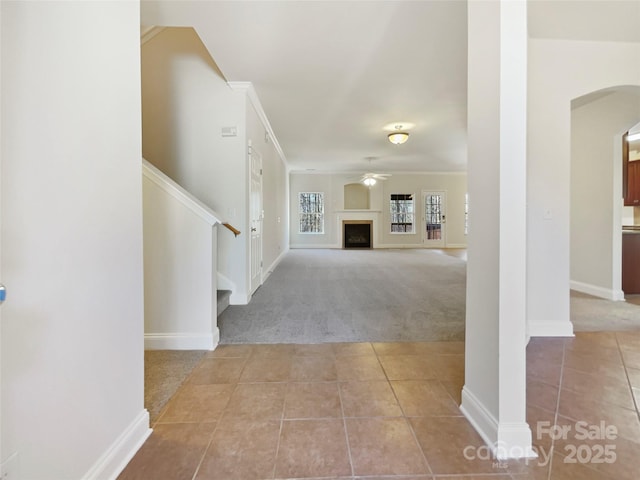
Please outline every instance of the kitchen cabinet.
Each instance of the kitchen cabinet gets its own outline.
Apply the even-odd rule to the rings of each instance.
[[[640,159],[635,161],[629,161],[626,165],[626,193],[624,201],[624,206],[640,206]]]

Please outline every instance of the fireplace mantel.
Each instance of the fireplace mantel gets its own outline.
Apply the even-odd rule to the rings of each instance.
[[[337,232],[340,232],[338,240],[339,242],[338,248],[342,248],[344,244],[344,233],[343,224],[350,222],[370,222],[371,224],[372,248],[376,249],[380,242],[378,234],[379,226],[381,220],[382,210],[358,209],[349,209],[347,210],[336,210],[336,218],[337,222],[336,226]]]

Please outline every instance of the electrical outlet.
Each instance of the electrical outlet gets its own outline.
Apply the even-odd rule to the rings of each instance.
[[[0,465],[0,480],[19,480],[18,471],[18,455],[16,452],[5,461]]]

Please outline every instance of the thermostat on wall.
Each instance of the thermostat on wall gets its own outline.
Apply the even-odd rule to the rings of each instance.
[[[233,126],[229,126],[231,127],[222,127],[221,131],[222,137],[233,137],[237,136],[237,127]]]

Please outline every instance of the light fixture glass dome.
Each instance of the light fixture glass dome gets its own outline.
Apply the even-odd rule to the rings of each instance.
[[[409,134],[405,132],[395,132],[388,135],[388,138],[390,142],[397,145],[405,143],[408,140]]]

